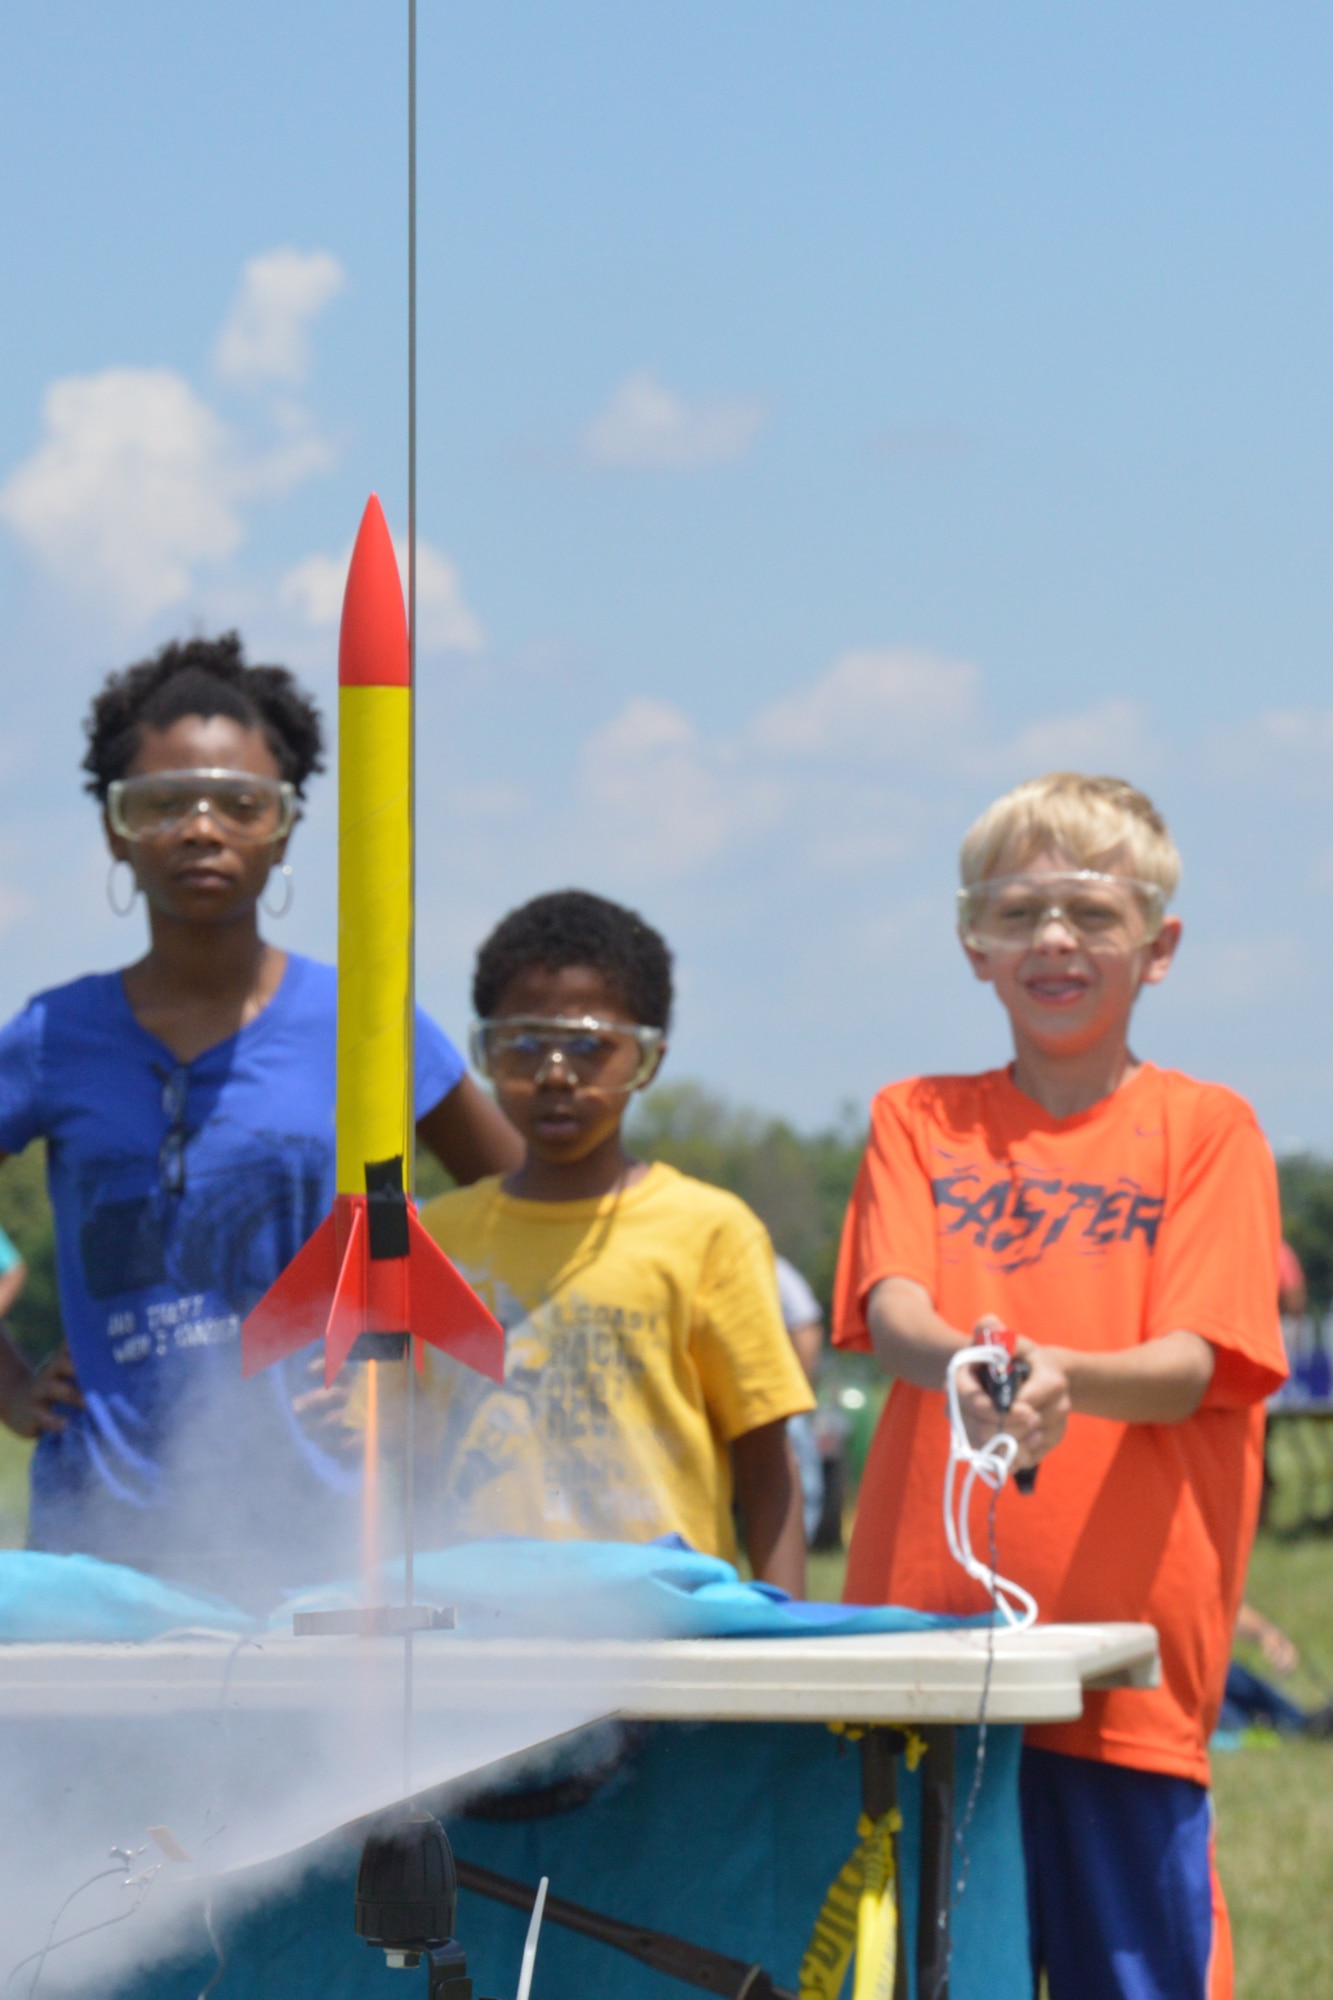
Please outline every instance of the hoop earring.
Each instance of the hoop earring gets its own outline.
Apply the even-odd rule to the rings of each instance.
[[[278,920],[285,916],[291,908],[294,896],[293,875],[292,866],[284,861],[276,872],[282,877],[284,886],[284,896],[281,905],[276,908],[272,907],[267,900],[267,883],[261,901],[261,906],[272,919]]]
[[[113,912],[119,917],[130,916],[139,892],[139,885],[131,863],[122,859],[113,859],[108,874],[106,890],[108,903]],[[117,870],[124,866],[129,872],[131,886],[128,900],[122,904],[116,897]]]

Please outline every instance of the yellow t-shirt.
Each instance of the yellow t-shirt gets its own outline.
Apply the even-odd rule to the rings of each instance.
[[[656,1163],[639,1182],[609,1197],[557,1203],[515,1199],[493,1177],[434,1200],[422,1212],[423,1223],[507,1330],[505,1382],[497,1386],[429,1347],[416,1411],[418,1504],[423,1532],[451,1541],[504,1532],[544,1537],[644,1541],[675,1530],[702,1552],[734,1556],[730,1440],[812,1406],[812,1398],[780,1316],[772,1248],[762,1224],[738,1198]]]

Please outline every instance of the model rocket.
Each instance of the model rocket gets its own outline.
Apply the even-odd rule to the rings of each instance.
[[[362,1353],[401,1353],[414,1335],[418,1368],[424,1340],[498,1381],[503,1378],[503,1331],[419,1222],[403,1180],[414,1139],[413,1054],[412,683],[407,624],[396,558],[380,503],[372,495],[358,531],[345,590],[339,645],[339,877],[336,1139],[336,1196],[332,1212],[248,1315],[242,1326],[242,1371],[247,1377],[324,1335],[326,1383],[330,1383],[363,1335]]]

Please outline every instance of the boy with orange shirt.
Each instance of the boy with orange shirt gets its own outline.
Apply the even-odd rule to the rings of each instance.
[[[969,1613],[986,1609],[986,1595],[948,1556],[941,1511],[948,1442],[943,1390],[948,1360],[986,1326],[1012,1327],[1030,1372],[1006,1418],[965,1370],[964,1413],[975,1443],[1004,1426],[1020,1441],[1018,1468],[1043,1464],[1034,1493],[1004,1487],[995,1516],[1000,1568],[1035,1595],[1043,1620],[1146,1620],[1160,1631],[1163,1679],[1157,1689],[1089,1693],[1079,1721],[1028,1729],[1021,1778],[1035,1988],[1044,1971],[1051,2000],[1221,2000],[1232,1994],[1230,1937],[1212,1859],[1206,1744],[1218,1710],[1261,1490],[1263,1401],[1286,1374],[1274,1299],[1280,1225],[1272,1158],[1248,1105],[1228,1090],[1138,1061],[1127,1044],[1136,995],[1166,977],[1182,928],[1167,912],[1180,860],[1163,821],[1143,794],[1120,780],[1059,774],[1023,785],[993,804],[965,837],[958,928],[975,976],[994,985],[1013,1029],[1013,1064],[981,1075],[913,1079],[882,1090],[844,1232],[835,1309],[835,1342],[872,1349],[895,1379],[868,1461],[847,1571],[847,1598]]]

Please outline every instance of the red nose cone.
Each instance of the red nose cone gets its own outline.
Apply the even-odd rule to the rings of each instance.
[[[344,595],[339,644],[339,686],[409,686],[410,680],[408,634],[402,586],[393,545],[379,500],[373,494],[366,505],[353,552]]]

